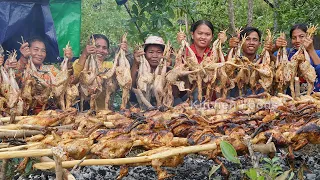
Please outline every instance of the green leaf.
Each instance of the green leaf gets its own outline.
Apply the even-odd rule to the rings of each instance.
[[[134,3],[132,6],[132,12],[136,15],[138,16],[139,12],[137,7]]]
[[[266,178],[264,176],[260,176],[256,179],[259,180],[264,180]]]
[[[174,14],[173,8],[169,7],[168,9],[169,17],[174,18],[175,16],[175,12]]]
[[[27,173],[29,173],[32,169],[32,167],[33,161],[29,160],[26,166],[25,171]]]
[[[269,158],[263,158],[263,162],[264,161],[269,164],[272,164],[272,160]]]
[[[229,161],[239,164],[240,164],[240,160],[237,157],[237,153],[233,146],[229,143],[226,141],[221,141],[220,144],[220,148],[224,157]]]
[[[290,174],[290,178],[289,176],[288,180],[292,180],[294,177],[294,172],[291,172]]]
[[[278,157],[273,157],[275,158],[272,158],[271,162],[274,164],[280,160]]]
[[[286,171],[281,175],[275,178],[275,180],[286,180],[286,178],[290,175],[288,174],[292,171],[291,170],[287,170],[289,171]]]
[[[211,171],[210,169],[208,176],[209,174],[209,180],[210,180],[212,175],[221,167],[221,164],[220,164],[217,166],[213,165],[211,169]]]
[[[257,178],[258,175],[256,169],[252,168],[248,169],[250,170],[245,171],[245,174],[252,180],[258,179]]]
[[[163,20],[166,24],[167,25],[171,27],[174,25],[170,22],[170,20],[166,18],[165,18]]]

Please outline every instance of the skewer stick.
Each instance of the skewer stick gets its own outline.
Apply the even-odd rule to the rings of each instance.
[[[29,137],[35,135],[43,133],[41,131],[31,130],[13,130],[1,129],[0,132],[0,138],[20,138]]]
[[[35,143],[31,143],[24,145],[17,146],[13,147],[9,147],[0,149],[0,152],[12,151],[16,151],[21,149],[25,149],[31,147],[36,146],[41,144],[41,142],[37,142]]]
[[[62,160],[61,158],[63,157],[64,153],[62,148],[60,147],[54,147],[50,150],[52,150],[53,156],[55,163],[56,180],[63,180],[63,173],[62,164]]]
[[[10,121],[10,117],[1,117],[0,120],[2,123],[5,123]],[[18,121],[19,121],[27,117],[31,117],[29,116],[16,116],[15,118],[15,122]]]
[[[42,131],[42,130],[46,130],[46,129],[50,131],[54,129],[73,129],[73,124],[60,126],[49,127],[36,125],[22,124],[7,124],[9,125],[0,126],[0,130],[13,130],[26,129]],[[110,126],[109,123],[108,125]]]
[[[102,165],[120,165],[129,164],[140,163],[149,162],[155,159],[160,159],[169,157],[177,155],[193,153],[200,152],[200,151],[213,150],[217,148],[217,145],[214,143],[210,144],[198,145],[193,146],[183,147],[174,148],[166,151],[154,154],[150,156],[133,157],[127,158],[105,159],[91,159],[85,160],[78,166],[83,166]],[[34,168],[42,170],[50,169],[55,168],[55,163],[53,162],[46,162],[44,163],[37,163],[33,165]],[[62,162],[62,167],[65,168],[71,168],[80,163],[81,160],[77,160],[73,161],[66,161]]]
[[[33,157],[48,156],[52,155],[52,153],[51,149],[38,149],[36,150],[30,150],[16,151],[4,152],[0,152],[0,159],[7,159],[16,158]]]
[[[8,143],[0,143],[0,148],[5,148],[9,147],[10,144]]]

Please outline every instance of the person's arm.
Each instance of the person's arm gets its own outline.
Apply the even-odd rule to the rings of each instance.
[[[90,54],[92,54],[96,53],[96,47],[93,45],[87,45],[86,47],[81,54],[78,60],[76,60],[73,64],[73,71],[75,78],[78,78],[81,71],[83,70],[86,60]]]
[[[87,45],[85,49],[83,51],[79,58],[79,62],[78,60],[79,65],[84,66],[86,61],[86,60],[90,54],[92,54],[96,53],[96,47],[93,45]]]
[[[21,56],[17,63],[16,68],[21,71],[25,69],[26,67],[27,62],[28,64],[28,60],[31,54],[29,46],[30,45],[26,42],[27,43],[23,43],[20,48]]]
[[[314,50],[313,40],[310,38],[306,37],[304,40],[303,44],[309,54],[309,55],[312,60],[314,65],[319,65],[320,63],[320,58],[317,53],[315,49]]]
[[[78,59],[74,61],[72,66],[73,68],[73,76],[74,74],[75,78],[78,78],[80,74],[81,70],[82,71],[84,67],[84,65],[82,65],[79,63],[79,59]]]
[[[280,36],[280,37],[277,38],[273,47],[272,46],[272,51],[270,52],[274,53],[280,49],[278,48],[285,47],[287,46],[287,42],[285,38]]]

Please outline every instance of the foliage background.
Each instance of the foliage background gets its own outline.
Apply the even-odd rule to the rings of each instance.
[[[176,46],[176,34],[179,30],[179,23],[184,24],[186,17],[190,30],[190,24],[198,20],[203,19],[209,20],[214,24],[215,30],[214,34],[221,30],[229,28],[228,32],[230,37],[232,33],[229,26],[228,11],[228,0],[133,0],[128,0],[127,5],[133,17],[130,17],[124,6],[117,5],[115,0],[82,0],[82,7],[81,47],[84,47],[88,38],[91,33],[103,33],[109,38],[113,46],[117,45],[121,36],[124,32],[128,32],[128,40],[131,48],[138,43],[142,43],[145,38],[149,35],[161,35],[166,41],[169,40]],[[298,23],[310,23],[317,24],[320,20],[320,5],[319,0],[253,0],[253,25],[264,32],[268,28],[275,32],[277,36],[281,30],[288,35],[292,25]],[[234,0],[235,27],[243,27],[247,25],[248,0]],[[141,32],[140,34],[134,23],[139,26]],[[185,30],[185,24],[181,27]]]

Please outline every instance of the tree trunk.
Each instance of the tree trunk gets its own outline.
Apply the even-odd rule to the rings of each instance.
[[[273,32],[277,32],[278,28],[278,0],[274,0],[274,10],[273,8],[274,14],[274,28]]]
[[[235,20],[234,13],[234,7],[233,0],[228,0],[228,13],[230,25],[230,29],[231,28],[233,33],[236,34]]]
[[[248,13],[247,26],[250,27],[252,26],[253,20],[253,0],[248,0]]]

